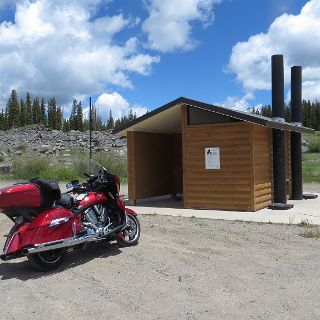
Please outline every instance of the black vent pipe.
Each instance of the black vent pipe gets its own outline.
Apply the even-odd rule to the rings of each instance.
[[[292,188],[292,200],[303,200],[302,175],[302,160],[301,137],[301,133],[295,132],[291,132],[291,166]],[[291,68],[291,117],[292,123],[298,126],[301,126],[302,116],[301,118],[302,98],[302,70],[301,66],[295,66]]]
[[[283,55],[273,55],[272,58],[272,119],[275,121],[284,121],[284,74],[283,59]]]
[[[274,186],[273,184],[274,193],[273,198],[274,202],[274,206],[283,204],[286,205],[287,201],[287,191],[285,171],[285,131],[277,129],[273,129],[273,174]],[[272,58],[272,116],[274,121],[284,121],[284,80],[283,55],[273,55]],[[288,209],[290,208],[288,205]],[[286,206],[283,207],[287,208]]]

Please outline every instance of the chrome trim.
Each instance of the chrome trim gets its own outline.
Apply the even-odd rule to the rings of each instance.
[[[73,237],[55,241],[48,242],[40,244],[35,244],[34,247],[30,248],[25,248],[24,250],[25,254],[29,254],[41,252],[51,250],[72,246],[86,242],[98,240],[95,236],[91,235],[86,235],[78,238],[74,237]]]
[[[62,217],[64,218],[60,218],[52,220],[50,224],[49,223],[49,228],[52,227],[65,223],[70,220],[70,217]]]
[[[19,231],[15,231],[11,236],[10,240],[8,241],[6,241],[5,248],[4,246],[3,253],[6,255],[10,245],[11,245],[12,242],[14,237],[19,233]],[[11,235],[8,235],[8,239],[10,236]]]
[[[73,237],[77,236],[76,235],[76,224],[74,220],[72,224]]]
[[[48,242],[37,244],[30,248],[25,248],[22,250],[23,254],[31,254],[40,252],[68,247],[74,246],[83,243],[87,242],[103,240],[105,238],[110,234],[120,231],[124,228],[125,228],[128,221],[128,218],[126,212],[125,214],[125,223],[111,230],[111,231],[104,235],[99,237],[95,234],[89,234],[79,237],[72,237],[64,239]],[[87,226],[90,224],[83,224]]]

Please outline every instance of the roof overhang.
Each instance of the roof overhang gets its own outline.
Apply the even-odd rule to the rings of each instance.
[[[126,125],[113,130],[115,134],[121,136],[126,136],[128,131],[154,132],[155,133],[177,133],[181,132],[181,110],[180,106],[184,104],[196,108],[215,113],[236,119],[271,128],[276,129],[305,133],[312,133],[315,131],[312,129],[286,122],[282,122],[274,121],[270,118],[226,108],[213,105],[182,97],[177,99],[138,118]]]

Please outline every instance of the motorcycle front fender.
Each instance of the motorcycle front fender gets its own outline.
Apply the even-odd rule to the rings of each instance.
[[[137,213],[133,210],[129,208],[125,208],[125,210],[126,214],[136,217],[137,215]]]

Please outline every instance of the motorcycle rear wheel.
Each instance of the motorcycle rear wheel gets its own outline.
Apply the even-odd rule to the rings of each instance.
[[[121,237],[118,236],[117,239],[118,244],[122,246],[133,246],[137,244],[139,240],[140,236],[140,224],[138,218],[134,216],[130,215],[128,215],[128,223],[126,227],[121,231]]]
[[[54,249],[56,250],[51,250],[38,253],[30,254],[27,257],[34,267],[40,271],[50,271],[54,270],[60,266],[64,259],[67,252],[65,249]]]

